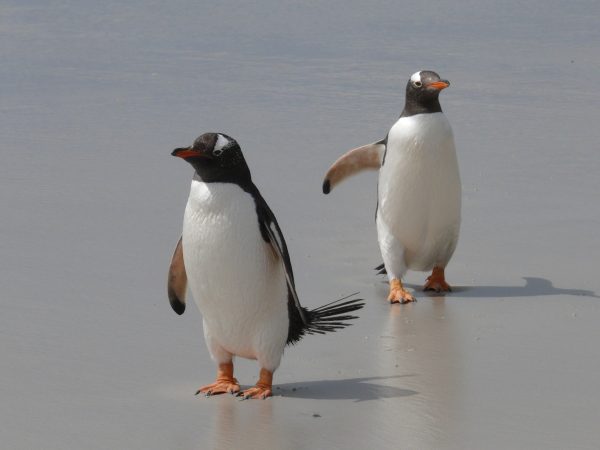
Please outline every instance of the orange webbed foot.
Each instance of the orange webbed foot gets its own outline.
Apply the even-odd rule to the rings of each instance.
[[[444,269],[439,267],[434,267],[432,273],[428,278],[423,288],[424,291],[428,291],[431,290],[437,292],[448,292],[452,290],[450,285],[445,281]]]
[[[392,279],[390,282],[390,289],[388,297],[388,301],[393,304],[395,303],[399,303],[403,304],[412,302],[416,302],[416,298],[405,289],[402,285],[401,281],[397,279]]]
[[[219,365],[216,381],[214,383],[200,387],[196,393],[196,395],[203,393],[207,396],[216,395],[226,393],[236,394],[241,390],[238,381],[233,376],[233,363],[224,363]]]
[[[197,395],[203,393],[207,396],[216,395],[225,393],[236,394],[240,391],[240,386],[236,378],[230,378],[217,379],[214,383],[200,387],[196,394]]]
[[[250,388],[238,393],[238,396],[245,400],[248,399],[265,399],[272,396],[272,391],[271,386],[262,386],[257,383],[254,387]]]
[[[265,369],[261,368],[260,373],[259,379],[255,386],[238,393],[238,396],[242,397],[243,400],[248,399],[265,399],[272,396],[272,379],[273,373]]]

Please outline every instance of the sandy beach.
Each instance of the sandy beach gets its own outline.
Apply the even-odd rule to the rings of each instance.
[[[20,2],[11,0],[0,3],[1,66],[0,263],[0,447],[13,450],[124,449],[598,449],[600,444],[600,279],[597,274],[600,261],[600,87],[600,5],[596,2],[413,2],[247,3],[226,1],[211,5],[184,0],[173,2]],[[166,296],[166,276],[171,253],[179,237],[192,169],[169,154],[208,130],[227,133],[239,141],[256,183],[276,215],[288,242],[300,300],[312,308],[358,290],[367,303],[353,327],[324,337],[310,336],[287,350],[274,380],[274,397],[264,401],[240,401],[230,396],[194,397],[197,387],[212,381],[216,372],[203,340],[201,315],[191,300],[183,317],[172,312]],[[374,223],[377,172],[364,173],[344,182],[326,197],[321,191],[322,178],[330,163],[349,148],[382,139],[403,108],[406,79],[419,69],[432,69],[453,84],[440,95],[441,105],[454,129],[463,187],[462,227],[458,248],[446,272],[454,291],[445,297],[420,292],[426,273],[410,272],[406,280],[418,303],[391,306],[386,302],[387,282],[372,269],[381,262]],[[259,371],[255,361],[237,360],[236,375],[244,387],[255,383]]]

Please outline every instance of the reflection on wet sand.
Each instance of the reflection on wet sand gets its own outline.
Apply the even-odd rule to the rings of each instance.
[[[421,296],[421,300],[416,304],[396,305],[390,307],[387,321],[382,324],[379,360],[380,371],[388,373],[392,371],[414,374],[402,380],[403,386],[419,393],[399,405],[393,402],[381,402],[378,410],[381,417],[380,422],[390,417],[394,417],[394,422],[410,429],[416,442],[420,442],[423,448],[440,448],[454,428],[456,412],[460,407],[461,385],[460,362],[461,358],[459,350],[455,344],[455,325],[446,310],[445,298],[441,296],[431,299]]]
[[[555,287],[551,280],[539,277],[522,277],[526,284],[522,286],[498,285],[453,286],[453,292],[458,297],[483,298],[502,298],[525,297],[562,295],[600,298],[594,291],[574,288],[565,288]],[[426,292],[425,295],[432,297],[439,297],[440,294]],[[417,290],[419,286],[408,284],[407,286]]]
[[[244,401],[233,398],[229,395],[224,395],[212,399],[215,403],[216,410],[215,423],[213,427],[212,443],[211,447],[215,450],[248,449],[269,449],[286,448],[280,431],[274,426],[273,415],[274,402],[270,399],[264,400],[248,400]],[[197,447],[201,449],[207,448],[206,443],[203,443]],[[240,409],[240,402],[244,402],[244,409]],[[247,409],[253,410],[249,415]]]

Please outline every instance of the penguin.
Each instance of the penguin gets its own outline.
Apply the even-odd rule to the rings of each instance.
[[[387,274],[390,285],[388,299],[391,303],[407,303],[415,301],[415,297],[405,289],[401,281],[407,270],[432,271],[423,288],[440,292],[451,291],[451,286],[445,281],[445,269],[457,246],[461,219],[461,182],[452,129],[440,106],[439,93],[450,85],[449,81],[440,79],[438,73],[423,70],[413,74],[407,82],[404,109],[384,139],[349,151],[337,160],[326,173],[322,188],[327,195],[333,187],[349,176],[366,169],[379,170],[376,222],[378,240],[383,262],[376,270]]]
[[[254,183],[240,147],[236,140],[223,133],[205,133],[196,139],[192,146],[173,150],[172,155],[183,159],[195,168],[183,221],[183,230],[172,257],[168,275],[167,292],[171,306],[176,313],[181,314],[185,311],[185,298],[188,285],[203,318],[204,337],[211,357],[218,366],[216,382],[198,388],[196,394],[203,393],[208,396],[228,392],[245,398],[266,398],[272,395],[272,375],[278,367],[286,345],[294,344],[307,334],[323,334],[344,328],[357,316],[349,314],[365,306],[361,299],[350,299],[346,297],[312,310],[302,307],[296,291],[291,262],[286,243],[275,216]],[[239,383],[233,376],[233,361],[235,356],[257,360],[260,367],[259,379],[254,387],[241,391]]]

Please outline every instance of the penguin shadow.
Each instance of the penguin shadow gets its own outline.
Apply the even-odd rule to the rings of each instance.
[[[357,402],[387,398],[392,398],[405,397],[419,394],[419,392],[412,390],[374,383],[374,381],[381,380],[388,380],[406,377],[411,375],[399,375],[395,376],[366,377],[346,379],[327,380],[303,382],[282,384],[275,387],[273,394],[285,397],[321,400],[353,400]]]
[[[555,287],[551,281],[547,279],[538,277],[523,277],[526,285],[522,286],[452,286],[452,292],[448,293],[438,293],[431,291],[423,291],[422,286],[411,284],[406,285],[420,293],[419,295],[431,297],[442,297],[455,295],[459,297],[470,298],[503,298],[526,297],[561,295],[580,296],[594,298],[600,298],[595,292],[588,290]]]

